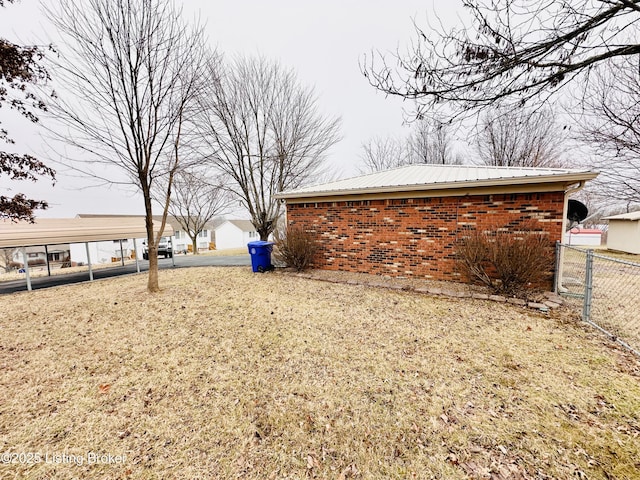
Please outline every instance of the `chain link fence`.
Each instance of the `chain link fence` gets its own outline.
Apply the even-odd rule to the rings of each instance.
[[[640,280],[640,264],[629,260],[602,255],[591,250],[583,249],[558,243],[556,253],[556,272],[555,291],[565,297],[568,303],[582,310],[582,319],[603,332],[635,353],[640,356],[640,312],[639,308]]]

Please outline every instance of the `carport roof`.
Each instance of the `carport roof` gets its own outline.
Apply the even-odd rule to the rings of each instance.
[[[582,169],[533,168],[456,165],[417,164],[318,185],[284,191],[277,194],[276,198],[287,199],[347,195],[378,194],[384,193],[435,190],[539,184],[570,184],[595,178],[599,173]]]
[[[143,238],[147,237],[144,218],[110,217],[112,218],[75,218],[53,219],[37,219],[35,223],[22,222],[0,221],[0,248],[33,246],[44,245],[116,240],[132,238]],[[167,224],[164,231],[168,235],[173,235],[173,228]],[[154,227],[156,234],[159,227],[159,222],[155,222]]]

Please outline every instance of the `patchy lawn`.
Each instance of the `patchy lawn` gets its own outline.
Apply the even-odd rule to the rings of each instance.
[[[163,293],[151,296],[144,291],[145,276],[134,276],[0,297],[0,452],[41,454],[0,466],[0,478],[245,478],[249,479],[350,478],[551,478],[628,479],[640,477],[640,365],[635,358],[611,345],[607,340],[558,312],[548,317],[512,306],[481,301],[433,298],[415,293],[326,283],[277,274],[253,275],[248,268],[196,268],[159,272]],[[87,464],[88,452],[103,454],[99,463]]]

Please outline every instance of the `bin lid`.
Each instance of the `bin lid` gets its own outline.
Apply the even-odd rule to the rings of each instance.
[[[272,245],[274,245],[274,243],[275,242],[258,240],[259,241],[253,241],[248,243],[247,245],[250,247],[262,247]]]

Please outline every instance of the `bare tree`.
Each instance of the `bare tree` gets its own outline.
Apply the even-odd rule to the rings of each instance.
[[[6,274],[10,272],[15,269],[13,263],[14,261],[14,254],[17,249],[11,248],[5,248],[1,249],[0,260],[0,266]]]
[[[209,159],[214,166],[233,180],[235,192],[249,212],[253,223],[262,240],[266,240],[276,227],[282,208],[273,195],[280,191],[300,186],[316,175],[322,168],[326,153],[339,139],[339,119],[324,116],[318,111],[317,98],[312,89],[301,86],[293,72],[261,57],[244,57],[229,63],[221,76],[216,61],[211,62],[207,80],[208,90],[201,98],[202,111],[199,120]]]
[[[169,206],[169,213],[187,234],[191,240],[194,254],[198,254],[197,243],[198,235],[204,230],[207,224],[216,216],[224,214],[231,204],[231,195],[225,187],[225,179],[221,176],[207,178],[201,173],[191,171],[179,170],[174,176],[172,194]],[[162,188],[162,192],[167,190]]]
[[[419,163],[440,164],[444,165],[461,164],[462,160],[456,155],[453,149],[453,144],[448,125],[436,119],[431,120],[425,119],[420,119],[415,124],[412,132],[409,137],[408,146],[410,163]]]
[[[181,161],[181,146],[188,131],[186,122],[199,86],[196,79],[204,57],[204,37],[200,27],[190,27],[181,20],[181,12],[171,0],[88,0],[82,3],[71,0],[62,0],[47,10],[48,16],[68,42],[59,49],[62,53],[55,66],[66,93],[60,93],[52,113],[66,126],[66,132],[60,136],[66,145],[80,149],[85,159],[65,163],[79,172],[105,182],[132,185],[141,192],[144,200],[149,261],[148,292],[158,292],[157,245],[165,226],[173,177]],[[162,206],[162,222],[155,238],[152,211],[152,188],[161,177],[166,188]]]
[[[42,64],[43,51],[38,47],[17,45],[0,37],[0,107],[4,103],[35,124],[39,121],[37,110],[46,111],[47,107],[45,103],[37,97],[32,88],[33,85],[46,83],[49,79],[49,75],[46,69]],[[36,181],[40,177],[49,177],[55,181],[55,172],[42,162],[31,155],[0,151],[0,175],[6,175],[13,180],[25,180]],[[46,201],[30,199],[19,193],[9,197],[0,194],[0,219],[25,220],[34,222],[34,209],[45,209],[49,206]],[[9,135],[8,131],[2,127],[0,121],[0,141],[9,144],[16,143]],[[0,7],[4,7],[4,1],[0,0]],[[7,0],[12,4],[13,0]]]
[[[592,147],[594,153],[593,166],[602,171],[595,182],[598,189],[611,203],[614,199],[624,204],[640,203],[640,72],[638,68],[638,59],[627,58],[608,62],[608,69],[595,72],[582,102],[584,108],[576,116],[581,127],[579,138]]]
[[[384,57],[372,58],[363,67],[363,72],[374,87],[389,94],[417,100],[419,113],[443,106],[456,116],[503,101],[521,105],[534,98],[543,99],[582,74],[587,74],[608,58],[636,58],[640,52],[637,23],[640,19],[640,0],[569,0],[554,2],[538,0],[462,0],[463,5],[472,18],[472,26],[416,28],[418,38],[406,54],[397,52],[390,67]]]
[[[562,163],[562,157],[567,139],[562,137],[561,133],[563,129],[558,127],[553,113],[547,110],[531,111],[522,109],[517,111],[504,111],[494,110],[484,114],[476,140],[476,147],[478,155],[483,164],[493,166],[522,167],[540,167],[547,168],[560,167]]]
[[[359,171],[363,174],[375,172],[417,163],[444,164],[463,164],[462,160],[454,151],[452,139],[449,132],[448,126],[437,120],[421,119],[414,124],[410,133],[406,139],[390,137],[383,138],[375,137],[362,145],[361,161],[358,167]]]
[[[386,170],[410,164],[411,160],[405,142],[392,137],[380,138],[382,137],[375,137],[362,145],[361,161],[357,169],[363,174]]]

